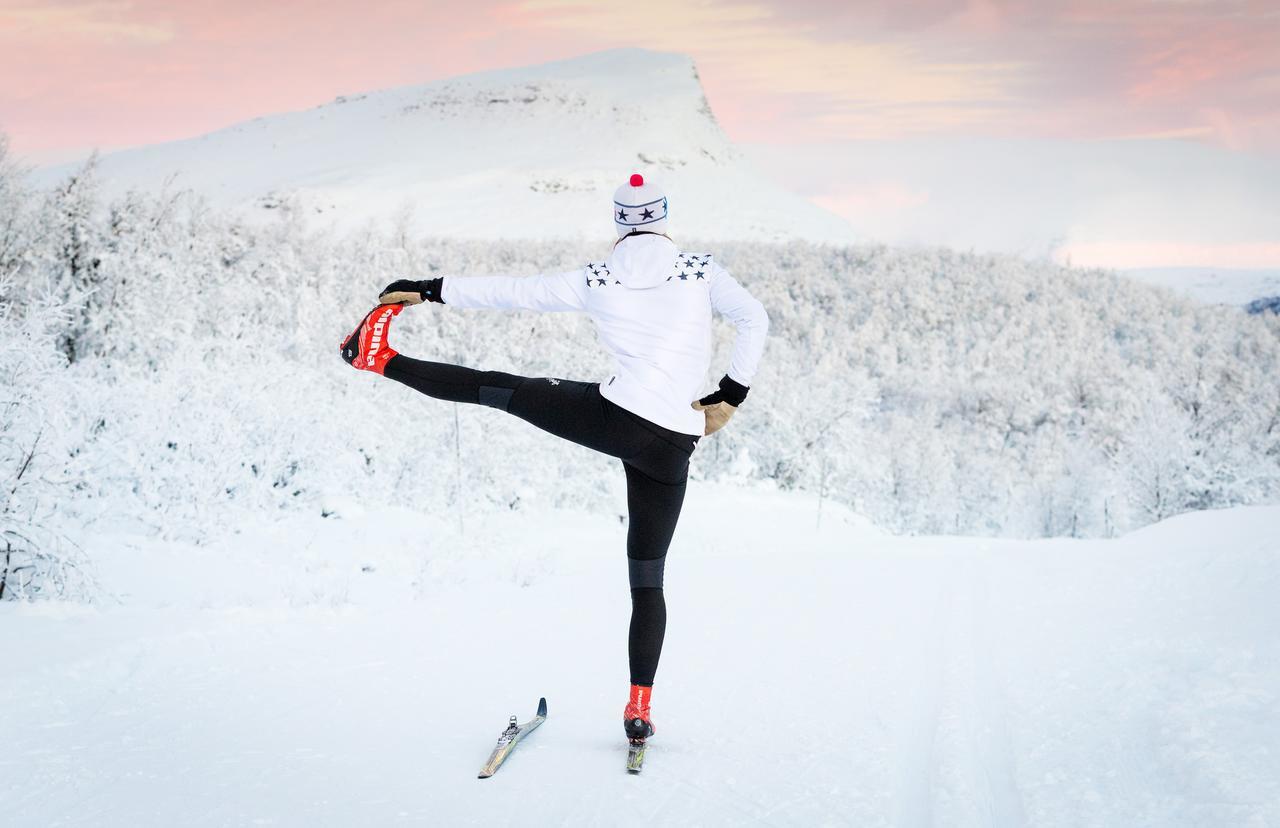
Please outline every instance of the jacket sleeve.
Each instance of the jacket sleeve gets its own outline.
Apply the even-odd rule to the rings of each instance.
[[[580,269],[558,273],[530,276],[483,276],[469,277],[445,276],[441,296],[445,305],[463,308],[485,308],[538,311],[543,312],[578,311],[585,310],[587,285],[583,271]]]
[[[716,263],[713,268],[710,284],[710,296],[713,310],[726,318],[735,325],[737,332],[727,376],[735,382],[748,387],[758,368],[765,344],[769,323],[768,317],[763,305],[738,283],[726,269]]]

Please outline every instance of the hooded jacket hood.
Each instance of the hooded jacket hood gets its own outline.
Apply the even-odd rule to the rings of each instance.
[[[670,277],[679,252],[675,243],[665,236],[652,234],[626,236],[616,244],[607,261],[608,272],[625,287],[631,289],[649,289],[663,283]]]

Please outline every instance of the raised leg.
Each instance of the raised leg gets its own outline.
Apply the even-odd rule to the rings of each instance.
[[[506,411],[556,436],[614,457],[627,458],[640,452],[655,438],[651,432],[635,424],[633,417],[601,397],[598,384],[554,378],[533,378],[493,371],[482,371],[455,365],[425,361],[398,355],[385,364],[384,375],[434,398],[463,403],[480,404]]]

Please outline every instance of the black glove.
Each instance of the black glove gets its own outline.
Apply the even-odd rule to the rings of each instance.
[[[707,406],[722,402],[728,403],[736,408],[744,401],[749,391],[749,387],[742,385],[726,375],[720,380],[719,390],[698,400],[700,405]]]
[[[383,304],[401,303],[406,304],[416,304],[426,301],[444,304],[441,297],[443,276],[427,280],[398,280],[388,285],[381,293],[378,301]]]

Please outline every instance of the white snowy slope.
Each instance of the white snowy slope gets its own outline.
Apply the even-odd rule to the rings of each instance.
[[[670,626],[655,696],[656,735],[642,776],[626,775],[620,717],[627,685],[625,647],[628,605],[622,526],[612,517],[565,512],[464,515],[460,520],[391,511],[243,526],[209,547],[188,548],[105,530],[81,537],[116,597],[97,606],[0,603],[5,667],[0,673],[0,820],[6,825],[843,825],[876,826],[1280,825],[1280,637],[1278,506],[1188,514],[1113,541],[1021,541],[887,536],[841,509],[805,496],[695,482],[668,562]],[[474,778],[510,713],[527,719],[543,694],[551,715],[491,781]]]
[[[1126,275],[1146,283],[1169,288],[1181,294],[1205,303],[1243,306],[1254,300],[1280,296],[1280,270],[1182,267],[1184,268],[1146,268],[1121,271]]]
[[[407,218],[411,230],[435,235],[474,238],[586,238],[612,233],[607,213],[614,189],[636,171],[664,185],[670,198],[673,233],[709,239],[852,241],[853,231],[845,221],[763,178],[724,135],[706,101],[692,60],[684,55],[622,48],[544,65],[480,73],[432,83],[343,97],[315,109],[265,116],[196,138],[104,155],[101,170],[109,194],[133,188],[156,190],[167,184],[206,193],[216,205],[243,208],[248,215],[270,214],[286,196],[294,195],[306,216],[351,227],[370,219]],[[34,181],[46,187],[68,175],[74,164],[38,170]]]

